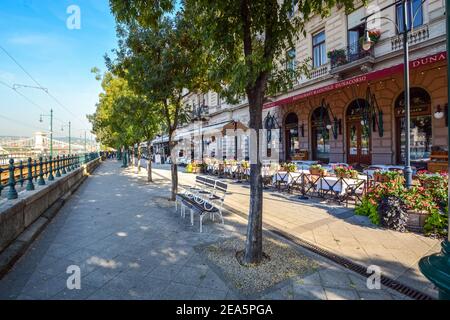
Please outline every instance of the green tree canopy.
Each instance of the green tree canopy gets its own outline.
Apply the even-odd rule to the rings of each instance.
[[[154,16],[148,7],[142,12],[136,13],[137,8],[142,11],[142,2],[128,1],[127,5],[119,4],[115,0],[111,0],[113,11],[116,15],[118,22],[119,47],[116,51],[116,57],[114,61],[107,57],[107,64],[111,72],[127,79],[132,89],[140,95],[144,95],[151,101],[159,106],[169,135],[169,146],[172,162],[172,200],[175,200],[178,184],[175,148],[174,133],[180,123],[186,122],[188,115],[182,100],[191,92],[206,90],[210,82],[206,80],[208,67],[207,58],[199,39],[193,36],[192,27],[192,22],[188,21],[182,13],[178,13],[174,17],[160,16],[149,23],[143,20],[143,15]]]

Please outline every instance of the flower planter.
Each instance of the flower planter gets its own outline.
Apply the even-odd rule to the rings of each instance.
[[[320,176],[322,177],[326,175],[326,171],[321,169],[311,169],[309,170],[311,175],[315,175]]]
[[[395,182],[402,183],[403,181],[403,177],[399,177],[395,178],[394,179],[388,176],[378,173],[374,173],[373,177],[375,182],[383,183],[390,182]]]
[[[409,210],[407,211],[408,215],[408,219],[406,227],[409,231],[418,232],[422,233],[423,231],[423,227],[425,224],[425,222],[429,215],[430,215],[428,211],[423,211]]]
[[[194,166],[196,167],[192,167],[192,169],[186,172],[194,174],[198,174],[202,173],[202,167],[200,166]]]
[[[343,173],[338,173],[335,175],[339,178],[347,178],[356,179],[358,178],[358,174],[356,173],[357,174]]]

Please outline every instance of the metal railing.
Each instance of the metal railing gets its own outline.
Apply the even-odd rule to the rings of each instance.
[[[428,25],[424,25],[408,33],[408,44],[413,45],[429,39],[430,33],[429,35],[429,30]],[[395,51],[400,49],[403,48],[403,37],[402,35],[398,35],[391,38],[391,47],[392,51]]]
[[[311,80],[316,79],[329,74],[330,68],[330,64],[328,63],[325,64],[320,66],[312,69],[310,72],[310,77],[306,80]]]
[[[98,158],[99,158],[99,153],[94,152],[85,154],[69,155],[56,156],[55,158],[49,157],[40,157],[36,159],[29,158],[25,161],[21,160],[17,162],[12,158],[9,159],[9,164],[0,166],[0,199],[5,195],[7,200],[13,200],[18,198],[18,190],[32,191],[35,190],[35,185],[43,186],[47,183],[55,180],[55,178],[59,178],[78,168],[82,165]]]
[[[334,50],[330,55],[330,59],[331,69],[332,69],[349,64],[367,57],[374,57],[374,52],[373,47],[368,50],[363,50],[358,42],[350,45],[345,48],[339,49]]]

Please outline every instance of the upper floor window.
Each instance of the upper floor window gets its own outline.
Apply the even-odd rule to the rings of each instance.
[[[422,0],[407,0],[407,20],[408,24],[407,27],[409,31],[412,25],[413,28],[420,27],[423,23],[423,13]],[[404,21],[403,12],[403,5],[399,3],[396,7],[396,14],[397,24],[399,28],[399,33],[404,31],[403,19]]]
[[[291,0],[291,7],[289,11],[288,12],[288,18],[292,18],[294,16],[297,3],[298,3],[298,0]]]
[[[295,71],[296,64],[295,62],[296,56],[296,52],[294,48],[293,48],[286,52],[286,69],[291,71]]]
[[[325,41],[325,30],[313,35],[312,43],[313,45],[313,67],[315,68],[319,67],[327,62],[326,48]]]

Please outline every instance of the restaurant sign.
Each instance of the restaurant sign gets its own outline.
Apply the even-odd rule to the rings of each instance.
[[[395,74],[399,73],[403,71],[403,64],[399,64],[394,66],[345,80],[300,94],[277,101],[264,104],[264,109],[270,108],[290,103],[334,90],[369,81],[375,80]],[[413,69],[446,60],[447,56],[447,52],[441,52],[436,54],[414,60],[410,62],[410,68]]]

